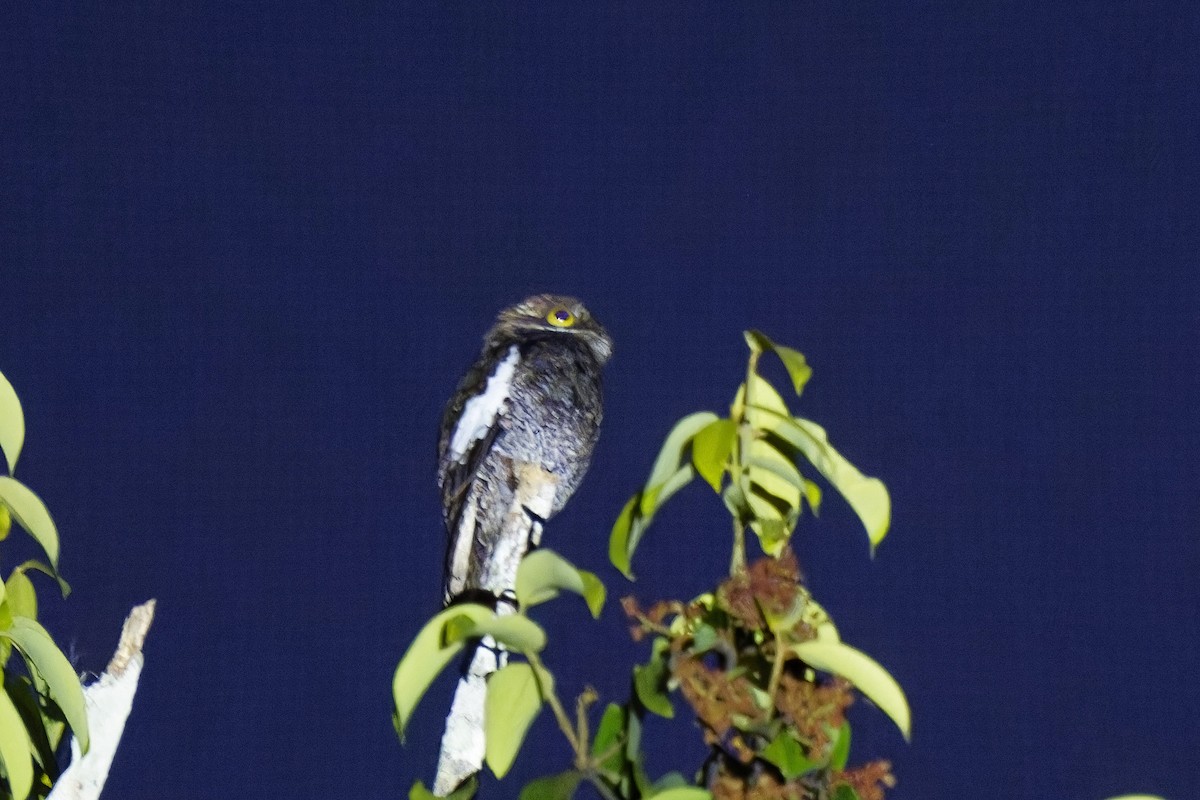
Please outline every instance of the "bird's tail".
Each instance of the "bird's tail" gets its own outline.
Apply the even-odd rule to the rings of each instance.
[[[481,770],[485,755],[485,705],[488,676],[507,663],[507,652],[488,637],[475,648],[468,665],[457,685],[442,740],[433,792],[439,798],[449,794],[463,782]]]

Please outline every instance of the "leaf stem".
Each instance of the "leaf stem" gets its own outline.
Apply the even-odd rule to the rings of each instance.
[[[577,697],[576,708],[577,726],[576,733],[579,750],[585,754],[590,748],[587,715],[587,710],[598,698],[596,691],[590,686],[586,686],[583,692]]]
[[[742,520],[735,516],[733,520],[733,548],[731,558],[729,571],[731,576],[745,570],[745,526]]]
[[[785,658],[783,638],[779,632],[774,632],[775,648],[775,654],[768,686],[768,695],[770,699],[772,715],[774,713],[777,694],[782,675]]]
[[[748,463],[750,447],[754,437],[754,430],[749,421],[748,410],[752,404],[752,387],[760,354],[759,350],[752,347],[748,361],[741,406],[736,420],[738,435],[736,446],[736,455],[731,464],[731,480],[745,496],[749,497],[749,487],[744,485],[744,476]],[[745,530],[746,522],[735,513],[733,521],[733,546],[730,564],[730,575],[744,570],[746,561]]]
[[[551,681],[544,680],[544,676],[551,675],[538,655],[533,652],[522,652],[532,667],[538,680],[539,688],[545,701],[550,707],[561,730],[567,739],[575,753],[577,768],[583,769],[587,762],[587,754],[577,738],[570,719],[555,692]]]
[[[597,775],[594,772],[588,771],[585,774],[587,779],[597,790],[601,796],[607,800],[621,800],[604,781]]]

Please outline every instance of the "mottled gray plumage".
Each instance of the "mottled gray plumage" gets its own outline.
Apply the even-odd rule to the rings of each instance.
[[[540,540],[542,523],[562,509],[585,475],[602,419],[601,368],[611,355],[612,343],[606,332],[575,298],[539,294],[501,312],[485,339],[480,357],[461,382],[444,415],[439,442],[438,476],[448,537],[444,594],[445,603],[466,600],[497,605],[497,613],[511,613],[512,605],[497,601],[505,597],[512,602],[517,567],[522,556]],[[486,637],[469,655],[448,714],[433,791],[443,798],[482,767],[485,751],[485,709],[488,676],[506,664],[503,648]]]
[[[502,311],[485,338],[481,355],[465,376],[445,411],[440,435],[438,476],[448,537],[445,583],[446,602],[481,591],[494,597],[511,590],[511,566],[491,563],[500,552],[518,558],[529,548],[530,541],[502,541],[506,536],[540,537],[540,522],[558,512],[577,488],[586,472],[602,418],[601,369],[612,353],[612,340],[577,299],[552,295],[537,295]],[[529,494],[538,480],[551,480],[549,514],[532,513],[523,533],[507,520],[515,502]]]

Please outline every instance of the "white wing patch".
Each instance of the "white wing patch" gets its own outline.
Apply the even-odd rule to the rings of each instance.
[[[514,344],[487,381],[483,392],[469,399],[464,406],[463,411],[453,431],[449,449],[451,458],[459,462],[474,442],[484,437],[495,422],[509,396],[514,371],[519,358],[519,348]]]
[[[478,499],[477,492],[472,490],[466,498],[458,531],[453,539],[452,553],[444,599],[446,603],[464,591],[476,524]]]

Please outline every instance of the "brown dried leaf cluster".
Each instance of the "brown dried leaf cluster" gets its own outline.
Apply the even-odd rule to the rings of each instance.
[[[684,609],[683,604],[677,601],[659,601],[647,609],[642,609],[634,596],[625,596],[621,601],[623,611],[632,622],[629,633],[635,642],[640,642],[650,633],[667,633],[664,620],[670,615],[682,613]]]
[[[815,752],[825,752],[831,745],[829,730],[839,728],[845,720],[845,711],[854,701],[851,684],[838,678],[822,684],[812,682],[785,672],[780,682],[779,691],[776,697],[776,707]]]
[[[825,760],[854,697],[851,685],[842,679],[818,679],[797,660],[786,656],[789,645],[810,639],[824,615],[804,587],[795,554],[788,549],[778,559],[763,558],[723,582],[714,595],[689,604],[666,600],[643,610],[632,597],[622,600],[635,641],[654,634],[669,641],[671,678],[695,713],[706,743],[712,748],[706,780],[715,800],[828,800],[837,784],[853,787],[860,800],[883,800],[884,790],[896,784],[888,763],[881,761],[842,771],[821,767],[789,781],[762,754],[781,727],[790,729],[809,759]],[[787,660],[776,669],[773,698],[771,677],[778,647]],[[702,653],[696,645],[700,629],[707,627],[708,643]]]
[[[859,767],[841,772],[834,775],[832,780],[834,784],[847,784],[855,790],[860,800],[884,800],[884,789],[896,786],[896,780],[891,771],[891,763],[885,760],[880,760],[867,763]]]
[[[722,583],[717,592],[718,602],[731,616],[749,630],[767,630],[769,619],[787,615],[799,599],[802,591],[800,570],[793,552],[787,549],[778,559],[763,558],[751,565],[747,570],[739,572]]]
[[[723,764],[709,785],[715,800],[816,800],[819,796],[813,787],[805,786],[796,781],[784,783],[777,775],[762,770],[752,778],[732,772]]]
[[[755,757],[755,751],[746,741],[737,727],[738,718],[745,720],[757,720],[764,714],[755,704],[750,682],[743,676],[731,677],[727,671],[709,668],[697,657],[683,657],[675,663],[674,674],[682,694],[693,709],[702,726],[706,743],[713,747],[719,748],[746,764]]]

